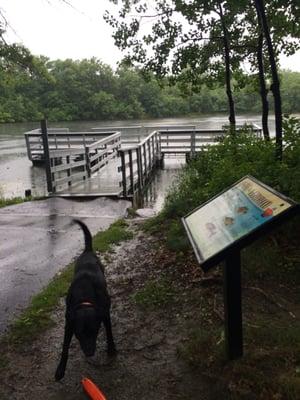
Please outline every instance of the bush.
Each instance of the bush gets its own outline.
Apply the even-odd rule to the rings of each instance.
[[[297,201],[300,201],[300,122],[293,117],[284,121],[284,153],[282,162],[275,159],[275,140],[267,141],[256,137],[247,129],[238,132],[235,136],[227,135],[221,143],[202,150],[182,171],[177,182],[168,194],[163,212],[166,218],[177,218],[182,216],[228,187],[245,175],[251,175]]]

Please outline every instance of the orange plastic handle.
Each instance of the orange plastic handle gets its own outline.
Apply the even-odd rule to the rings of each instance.
[[[103,393],[100,390],[91,380],[87,378],[83,378],[81,381],[82,384],[85,391],[89,397],[93,400],[107,400]]]

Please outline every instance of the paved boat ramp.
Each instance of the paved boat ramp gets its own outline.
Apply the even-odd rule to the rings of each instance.
[[[102,128],[96,128],[90,132],[71,132],[67,129],[48,129],[44,120],[40,128],[25,134],[28,157],[34,163],[45,163],[49,198],[45,200],[29,202],[0,209],[0,229],[1,235],[0,258],[0,333],[5,330],[9,321],[28,305],[31,297],[42,289],[57,272],[72,261],[74,257],[80,253],[84,244],[82,232],[70,222],[73,217],[79,218],[86,222],[93,234],[108,227],[112,222],[125,215],[127,209],[132,203],[128,201],[142,193],[157,168],[162,167],[164,157],[182,155],[187,158],[191,157],[205,146],[214,144],[225,134],[224,130],[203,130],[196,126],[149,126],[119,127],[115,130]],[[260,128],[253,127],[254,134],[261,134]],[[78,201],[71,200],[74,196]]]

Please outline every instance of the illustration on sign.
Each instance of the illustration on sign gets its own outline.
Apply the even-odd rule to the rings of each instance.
[[[291,207],[290,203],[249,177],[246,177],[231,188],[218,196],[186,217],[185,224],[198,248],[204,261],[217,253],[245,235],[279,214]]]

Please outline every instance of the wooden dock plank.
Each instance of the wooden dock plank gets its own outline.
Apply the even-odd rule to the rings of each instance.
[[[116,159],[110,161],[107,165],[102,168],[100,173],[93,174],[92,176],[67,188],[57,189],[56,196],[60,197],[72,196],[77,197],[81,196],[84,197],[107,196],[118,196],[122,193],[122,189],[119,184],[122,179],[121,174],[118,170],[119,165],[120,167],[120,162],[119,158],[114,158]]]

